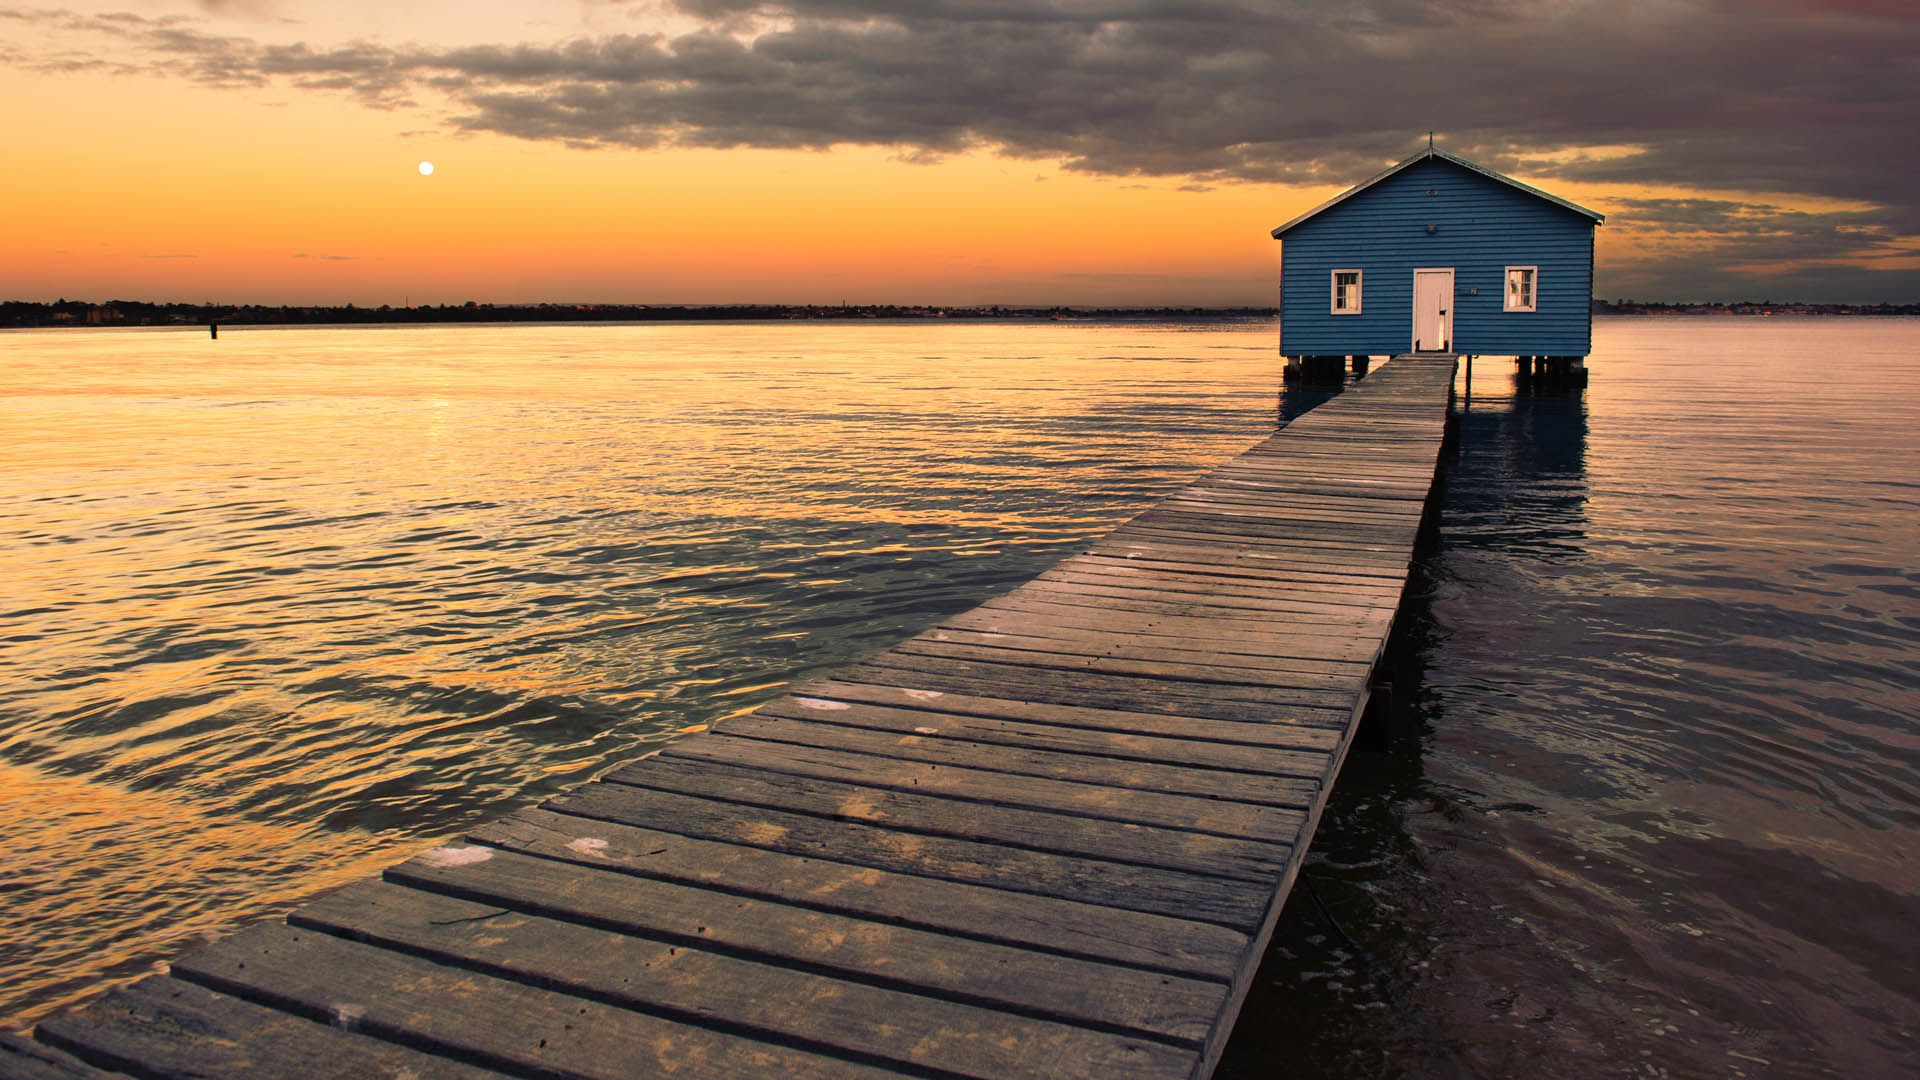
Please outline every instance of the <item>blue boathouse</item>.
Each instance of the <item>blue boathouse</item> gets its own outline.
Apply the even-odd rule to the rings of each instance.
[[[1282,242],[1280,351],[1291,375],[1315,359],[1342,360],[1351,355],[1359,368],[1368,356],[1421,352],[1514,356],[1579,369],[1590,350],[1594,230],[1604,216],[1431,146],[1272,231]]]

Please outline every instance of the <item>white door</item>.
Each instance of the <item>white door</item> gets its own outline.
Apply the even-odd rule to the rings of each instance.
[[[1413,303],[1414,319],[1414,351],[1448,352],[1451,347],[1451,316],[1453,303],[1454,270],[1447,269],[1415,269],[1414,274]]]

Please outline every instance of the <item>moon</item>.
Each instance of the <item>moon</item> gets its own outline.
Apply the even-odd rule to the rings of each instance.
[[[431,176],[435,170],[434,164],[430,161],[421,161],[418,166],[419,173],[423,176]]]

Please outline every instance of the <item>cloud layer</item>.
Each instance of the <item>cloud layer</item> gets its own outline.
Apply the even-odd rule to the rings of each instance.
[[[1869,207],[1783,224],[1767,206],[1648,200],[1632,208],[1642,226],[1681,227],[1734,242],[1723,254],[1757,267],[1789,258],[1863,258],[1913,248],[1920,233],[1920,198],[1912,181],[1920,151],[1909,130],[1920,107],[1920,8],[1904,0],[1473,0],[1451,3],[1390,0],[944,0],[908,5],[873,0],[678,0],[676,8],[702,27],[684,35],[604,35],[559,43],[450,48],[363,43],[325,49],[207,33],[190,23],[119,16],[92,23],[136,46],[148,67],[219,86],[285,85],[344,92],[383,108],[446,103],[446,122],[460,129],[582,146],[823,147],[847,144],[895,146],[917,161],[980,146],[1104,175],[1185,177],[1194,182],[1350,182],[1407,153],[1429,128],[1452,150],[1498,168],[1542,176],[1852,201]]]

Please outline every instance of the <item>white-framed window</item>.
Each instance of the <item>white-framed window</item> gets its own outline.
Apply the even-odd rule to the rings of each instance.
[[[1532,312],[1536,310],[1537,298],[1537,266],[1508,266],[1505,270],[1504,310],[1508,312]]]
[[[1331,313],[1335,315],[1362,313],[1362,283],[1363,275],[1361,269],[1334,269],[1331,274]]]

